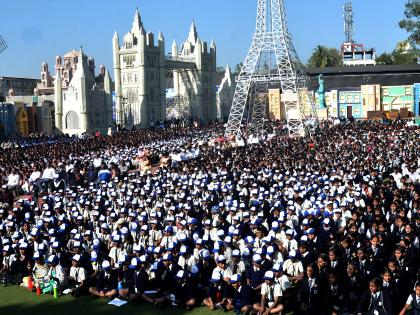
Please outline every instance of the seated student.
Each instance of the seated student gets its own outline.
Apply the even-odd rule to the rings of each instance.
[[[46,278],[48,272],[48,268],[45,265],[43,257],[39,252],[35,252],[33,256],[35,263],[32,270],[32,275],[35,288],[36,287],[41,287],[43,284]]]
[[[132,258],[129,267],[130,271],[128,275],[127,284],[127,289],[120,289],[119,292],[120,296],[124,299],[128,299],[129,302],[133,304],[137,304],[144,300],[149,303],[153,303],[153,299],[144,293],[149,288],[149,276],[146,269],[147,263],[147,259],[145,255],[143,255],[138,258]]]
[[[229,311],[234,310],[236,314],[244,313],[244,314],[252,310],[252,300],[254,292],[252,288],[248,285],[242,284],[242,280],[240,274],[236,274],[231,277],[230,282],[234,290],[234,294],[232,298],[228,298],[228,302],[226,306],[226,310]]]
[[[418,282],[415,285],[415,289],[408,297],[404,307],[403,308],[399,314],[399,315],[403,315],[407,314],[407,311],[411,310],[413,315],[419,315],[420,313],[420,281],[416,281]]]
[[[283,267],[284,272],[288,277],[290,282],[295,283],[299,282],[304,276],[304,273],[303,266],[299,259],[296,258],[297,254],[295,250],[291,250],[288,255],[288,259],[284,262]]]
[[[267,271],[264,275],[264,282],[261,287],[261,301],[253,305],[254,310],[261,314],[279,314],[283,311],[283,306],[280,302],[281,290],[280,285],[274,283],[274,275],[273,271]]]
[[[366,314],[385,315],[392,315],[392,307],[391,300],[387,291],[382,290],[381,280],[376,278],[369,282],[369,289],[364,292],[358,305],[357,314],[360,315]]]
[[[50,255],[48,258],[47,262],[48,270],[47,277],[49,281],[49,286],[42,291],[47,292],[52,292],[53,288],[56,287],[59,293],[60,291],[60,294],[63,290],[67,288],[67,277],[64,269],[62,265],[60,264],[58,256],[54,255]]]
[[[163,263],[160,261],[153,263],[151,270],[154,274],[154,278],[150,281],[150,287],[152,291],[156,291],[156,293],[149,296],[151,298],[145,300],[152,303],[160,308],[164,307],[170,300],[170,292],[173,282],[169,275],[165,270]]]
[[[71,295],[75,297],[79,297],[84,295],[87,294],[88,290],[87,275],[86,270],[82,267],[79,266],[80,257],[81,256],[77,254],[72,257],[72,265],[70,269],[69,278],[68,276],[70,291]]]
[[[173,290],[175,298],[175,304],[184,308],[189,311],[190,310],[197,305],[197,287],[195,279],[189,276],[185,270],[179,270],[175,276],[176,284],[175,282],[175,287]],[[193,268],[195,273],[198,272],[197,267]]]
[[[118,278],[115,270],[112,270],[111,266],[109,261],[106,260],[102,262],[101,269],[96,276],[96,286],[89,288],[89,293],[96,297],[107,298],[111,298],[117,295]]]
[[[213,273],[208,290],[207,297],[203,300],[203,304],[208,307],[208,309],[212,311],[215,310],[216,306],[221,304],[225,298],[226,288],[226,283],[221,277],[220,273],[216,272],[217,273]]]
[[[2,284],[6,287],[7,285],[12,283],[16,283],[16,279],[17,272],[16,268],[13,268],[17,265],[14,263],[16,260],[16,255],[12,253],[12,249],[9,245],[5,245],[3,248],[3,256],[2,267],[0,270],[0,280]]]

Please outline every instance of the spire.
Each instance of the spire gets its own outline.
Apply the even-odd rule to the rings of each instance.
[[[189,42],[194,44],[195,43],[196,43],[198,36],[194,20],[193,20],[190,28],[188,40]]]
[[[135,12],[133,24],[133,30],[139,30],[141,26],[142,28],[142,23],[139,10],[138,7],[137,7]]]
[[[164,41],[164,37],[162,32],[160,30],[158,36],[158,41]]]
[[[61,68],[58,68],[56,72],[55,79],[56,82],[62,82],[61,72]]]
[[[146,33],[144,28],[143,25],[141,25],[140,30],[140,35],[145,35]]]
[[[118,41],[119,37],[117,31],[115,30],[113,38],[115,39],[113,40],[117,39]]]
[[[213,40],[212,39],[210,47],[213,49],[217,48],[216,47],[215,41]]]
[[[226,77],[230,78],[231,76],[231,70],[229,66],[229,64],[226,65],[225,73],[225,77]]]
[[[175,39],[172,44],[172,56],[174,56],[174,57],[178,55],[178,47]]]

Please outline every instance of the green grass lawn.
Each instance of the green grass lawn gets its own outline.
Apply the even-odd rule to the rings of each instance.
[[[94,299],[90,297],[84,297],[77,299],[70,296],[60,296],[56,302],[51,295],[44,295],[38,296],[34,293],[29,292],[22,287],[14,286],[10,286],[5,288],[0,287],[0,314],[3,315],[93,315],[139,315],[148,314],[152,315],[163,314],[172,314],[179,315],[183,314],[202,315],[214,314],[219,315],[224,313],[220,311],[211,312],[206,309],[201,307],[190,312],[177,308],[170,307],[160,310],[150,305],[142,304],[138,306],[134,306],[127,304],[121,307],[116,307],[111,305],[107,305],[107,301],[99,299]]]

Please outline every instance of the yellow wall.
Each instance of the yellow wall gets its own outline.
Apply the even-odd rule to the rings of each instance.
[[[268,95],[269,101],[268,111],[270,120],[278,120],[282,119],[281,99],[280,90],[281,89],[269,89]]]

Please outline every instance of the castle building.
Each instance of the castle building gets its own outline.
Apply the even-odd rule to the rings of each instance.
[[[174,69],[174,84],[175,94],[185,97],[189,100],[191,117],[196,120],[204,122],[213,121],[217,119],[218,112],[216,102],[216,45],[214,41],[211,42],[209,50],[206,42],[202,42],[199,37],[194,21],[193,21],[190,28],[188,38],[181,46],[180,53],[178,47],[175,41],[173,42],[171,59],[176,62],[185,63],[184,69]],[[187,62],[196,66],[190,67],[186,66]]]
[[[56,59],[56,72],[54,84],[55,123],[55,127],[63,133],[71,134],[81,134],[86,132],[91,133],[97,131],[102,133],[106,133],[108,126],[112,124],[112,81],[107,70],[102,65],[100,75],[95,79],[94,66],[94,62],[92,58],[88,58],[81,49],[78,52],[74,51],[64,56],[64,64],[59,56]]]
[[[146,33],[138,9],[135,13],[132,29],[124,36],[122,45],[120,46],[118,33],[116,31],[113,38],[113,57],[115,81],[116,103],[116,114],[117,124],[125,126],[148,127],[151,121],[164,120],[166,115],[165,110],[165,41],[162,33],[159,33],[157,46],[154,42],[154,34],[150,32]]]
[[[192,24],[188,38],[183,44],[179,52],[175,41],[172,46],[172,55],[165,57],[165,40],[161,31],[155,44],[154,34],[145,30],[138,9],[136,9],[131,30],[125,34],[121,44],[117,31],[113,35],[113,56],[116,102],[116,123],[121,126],[146,128],[158,121],[166,120],[166,105],[167,71],[173,72],[173,77],[175,96],[187,98],[190,110],[190,117],[204,121],[216,119],[217,114],[216,105],[216,47],[213,41],[209,51],[206,43],[200,40],[194,23]]]
[[[231,72],[229,65],[227,64],[224,77],[221,82],[218,88],[217,93],[217,120],[220,122],[227,122],[230,114],[231,106],[233,101],[236,84],[235,79]]]

